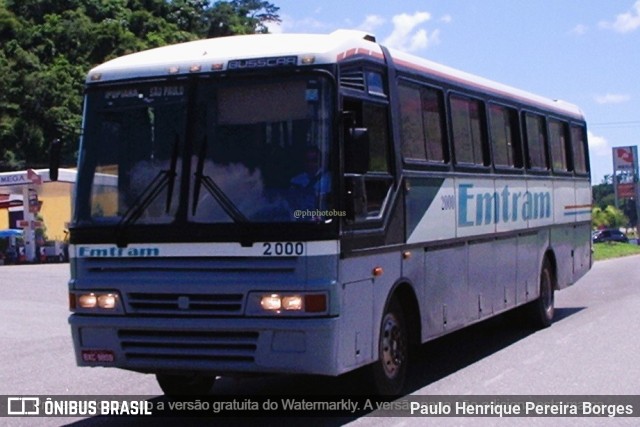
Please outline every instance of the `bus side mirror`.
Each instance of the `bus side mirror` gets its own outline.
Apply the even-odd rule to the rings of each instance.
[[[345,173],[362,174],[366,173],[369,167],[369,133],[367,128],[354,128],[356,127],[348,129],[345,139],[345,154],[344,161],[345,167],[344,169]]]
[[[49,158],[49,177],[50,181],[57,181],[59,169],[61,148],[62,143],[59,139],[55,139],[50,143]]]
[[[350,174],[345,176],[345,185],[346,189],[345,194],[345,204],[344,202],[347,220],[352,221],[361,218],[367,217],[367,201],[364,175],[356,174]]]

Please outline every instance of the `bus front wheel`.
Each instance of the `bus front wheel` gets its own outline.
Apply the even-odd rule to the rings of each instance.
[[[165,395],[203,395],[208,393],[213,386],[216,378],[215,376],[189,375],[161,374],[156,374],[156,378],[159,385]]]
[[[384,395],[394,395],[398,394],[402,391],[406,377],[408,361],[409,361],[409,342],[408,331],[403,310],[395,297],[389,302],[382,319],[379,337],[379,344],[378,361],[371,364],[371,377],[375,388],[378,393]]]

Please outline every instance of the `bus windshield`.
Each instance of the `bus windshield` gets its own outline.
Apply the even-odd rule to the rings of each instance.
[[[322,214],[333,207],[330,150],[333,100],[330,82],[324,77],[307,75],[284,79],[187,80],[155,83],[138,83],[90,90],[87,96],[85,127],[79,170],[76,217],[77,223],[147,225],[186,222],[204,224],[249,222],[256,223],[326,221]]]

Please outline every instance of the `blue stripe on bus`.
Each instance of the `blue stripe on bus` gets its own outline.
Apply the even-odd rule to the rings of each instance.
[[[566,212],[565,211],[564,216],[569,216],[585,214],[589,214],[592,212],[589,210],[583,210],[585,211],[580,211]]]

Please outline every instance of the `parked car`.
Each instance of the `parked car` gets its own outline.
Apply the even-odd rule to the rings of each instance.
[[[592,237],[593,243],[610,242],[621,242],[628,243],[628,239],[626,235],[617,229],[602,229],[604,230],[599,230],[593,233]]]

